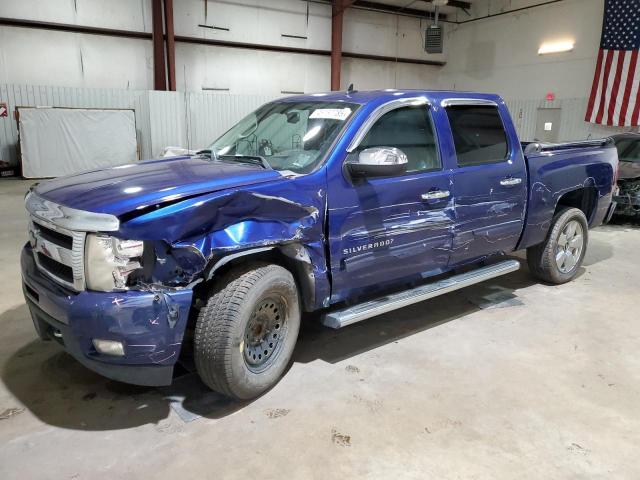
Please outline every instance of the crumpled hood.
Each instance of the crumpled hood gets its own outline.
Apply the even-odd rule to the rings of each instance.
[[[53,202],[80,210],[110,214],[118,216],[151,205],[167,202],[173,202],[179,199],[236,187],[240,187],[284,178],[276,171],[264,169],[258,166],[241,163],[214,161],[199,157],[175,157],[168,159],[154,160],[69,176],[43,182],[36,187],[36,193]]]

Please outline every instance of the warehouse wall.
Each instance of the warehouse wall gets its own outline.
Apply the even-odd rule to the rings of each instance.
[[[0,27],[0,83],[104,88],[153,89],[152,41],[9,27]],[[174,4],[175,35],[201,38],[326,50],[330,50],[331,10],[329,6],[295,0],[256,0],[208,1],[206,19],[203,0],[176,0]],[[329,89],[329,56],[295,54],[176,43],[176,69],[178,90],[201,91],[203,87],[228,89],[230,93],[279,95],[283,91],[321,91]],[[147,32],[151,31],[150,0],[20,0],[2,0],[0,4],[0,17],[7,17]],[[422,48],[422,24],[421,20],[351,9],[345,15],[344,51],[358,53],[441,60],[443,55],[426,55]],[[353,82],[358,88],[419,87],[427,88],[436,86],[439,67],[350,59],[344,59],[343,87]],[[304,39],[282,37],[283,34],[308,37]],[[198,25],[228,29],[216,30]]]
[[[271,100],[275,96],[217,94],[206,92],[173,92],[115,89],[90,89],[66,87],[0,84],[0,98],[9,103],[12,111],[15,107],[40,106],[83,108],[117,108],[134,110],[140,157],[144,159],[158,157],[167,146],[176,146],[190,148],[204,148],[241,118],[259,106]],[[14,165],[18,164],[18,137],[17,124],[12,115],[7,118],[0,118],[0,160]]]
[[[449,50],[456,53],[448,58],[448,63],[442,70],[441,84],[448,88],[495,91],[507,98],[543,98],[547,92],[554,92],[558,98],[580,98],[589,96],[599,46],[604,0],[565,0],[558,3],[450,27],[446,39]],[[543,0],[479,0],[474,6],[472,19],[541,2]],[[536,53],[542,43],[567,39],[575,41],[575,49],[571,52],[540,56]]]
[[[19,28],[0,27],[0,102],[7,101],[11,111],[18,105],[45,105],[83,107],[135,108],[141,158],[156,156],[166,145],[200,148],[249,111],[268,100],[292,92],[329,90],[329,58],[325,56],[270,52],[178,43],[176,49],[178,92],[153,92],[152,41]],[[537,108],[562,108],[560,139],[569,140],[608,135],[616,130],[583,122],[599,41],[603,0],[565,0],[559,3],[460,25],[446,24],[446,55],[428,57],[422,50],[422,32],[427,23],[412,18],[353,10],[345,14],[344,51],[416,58],[447,59],[447,66],[439,67],[343,58],[343,89],[352,82],[360,89],[388,88],[445,88],[495,91],[506,98],[521,136],[528,141],[534,138]],[[209,1],[206,19],[203,0],[175,0],[176,35],[329,50],[330,46],[330,8],[297,0],[245,0]],[[149,32],[151,23],[150,0],[10,0],[0,1],[0,16]],[[542,0],[478,0],[469,16],[460,11],[450,17],[461,21],[527,6]],[[0,117],[0,160],[17,163],[15,119]],[[573,52],[548,56],[536,55],[541,42],[573,38],[577,46]],[[203,88],[229,89],[222,94],[203,93]],[[552,103],[543,99],[548,91],[558,96]],[[197,26],[201,24],[230,30],[217,30]],[[286,38],[282,34],[308,37],[304,39]]]
[[[451,89],[496,92],[506,99],[522,138],[529,141],[535,138],[537,108],[562,108],[562,113],[559,137],[563,141],[605,136],[622,131],[639,130],[632,128],[602,127],[584,121],[599,49],[604,4],[604,0],[569,0],[511,13],[507,12],[543,2],[543,0],[479,0],[474,2],[470,17],[458,16],[459,21],[477,19],[470,23],[448,26],[445,42],[451,55],[440,73],[439,82],[442,87]],[[566,40],[575,41],[574,51],[548,55],[538,55],[538,48],[544,43]],[[545,101],[546,93],[555,93],[555,101]],[[506,13],[490,18],[482,17]]]
[[[83,87],[147,89],[152,87],[153,76],[152,63],[152,45],[150,41],[1,26],[0,31],[0,83],[39,85],[54,85],[64,87]],[[0,4],[0,17],[5,17],[137,31],[150,32],[151,19],[150,4],[148,0],[45,0],[2,0]]]

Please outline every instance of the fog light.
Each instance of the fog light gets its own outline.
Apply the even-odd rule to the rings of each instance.
[[[121,342],[99,339],[93,339],[93,344],[98,352],[106,355],[117,356],[124,356],[124,348]]]

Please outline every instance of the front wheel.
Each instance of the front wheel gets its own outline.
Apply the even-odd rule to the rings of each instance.
[[[572,280],[576,275],[585,255],[588,242],[588,226],[586,217],[581,210],[567,207],[561,210],[555,215],[549,232],[545,242],[527,249],[527,261],[532,274],[543,281],[554,284],[561,284]]]
[[[197,319],[194,342],[194,352],[196,368],[203,382],[212,389],[230,397],[246,400],[257,397],[277,383],[290,362],[300,328],[300,311],[297,287],[294,279],[289,271],[277,265],[260,263],[230,271],[210,294],[206,306],[202,308]]]

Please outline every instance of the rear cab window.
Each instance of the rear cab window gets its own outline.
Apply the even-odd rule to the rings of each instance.
[[[509,149],[506,132],[497,106],[491,105],[470,105],[451,105],[446,107],[447,114],[455,146],[458,167],[463,167],[502,162],[509,159]]]
[[[640,135],[636,138],[627,138],[620,140],[616,143],[616,147],[618,151],[619,160],[622,161],[640,163]]]

